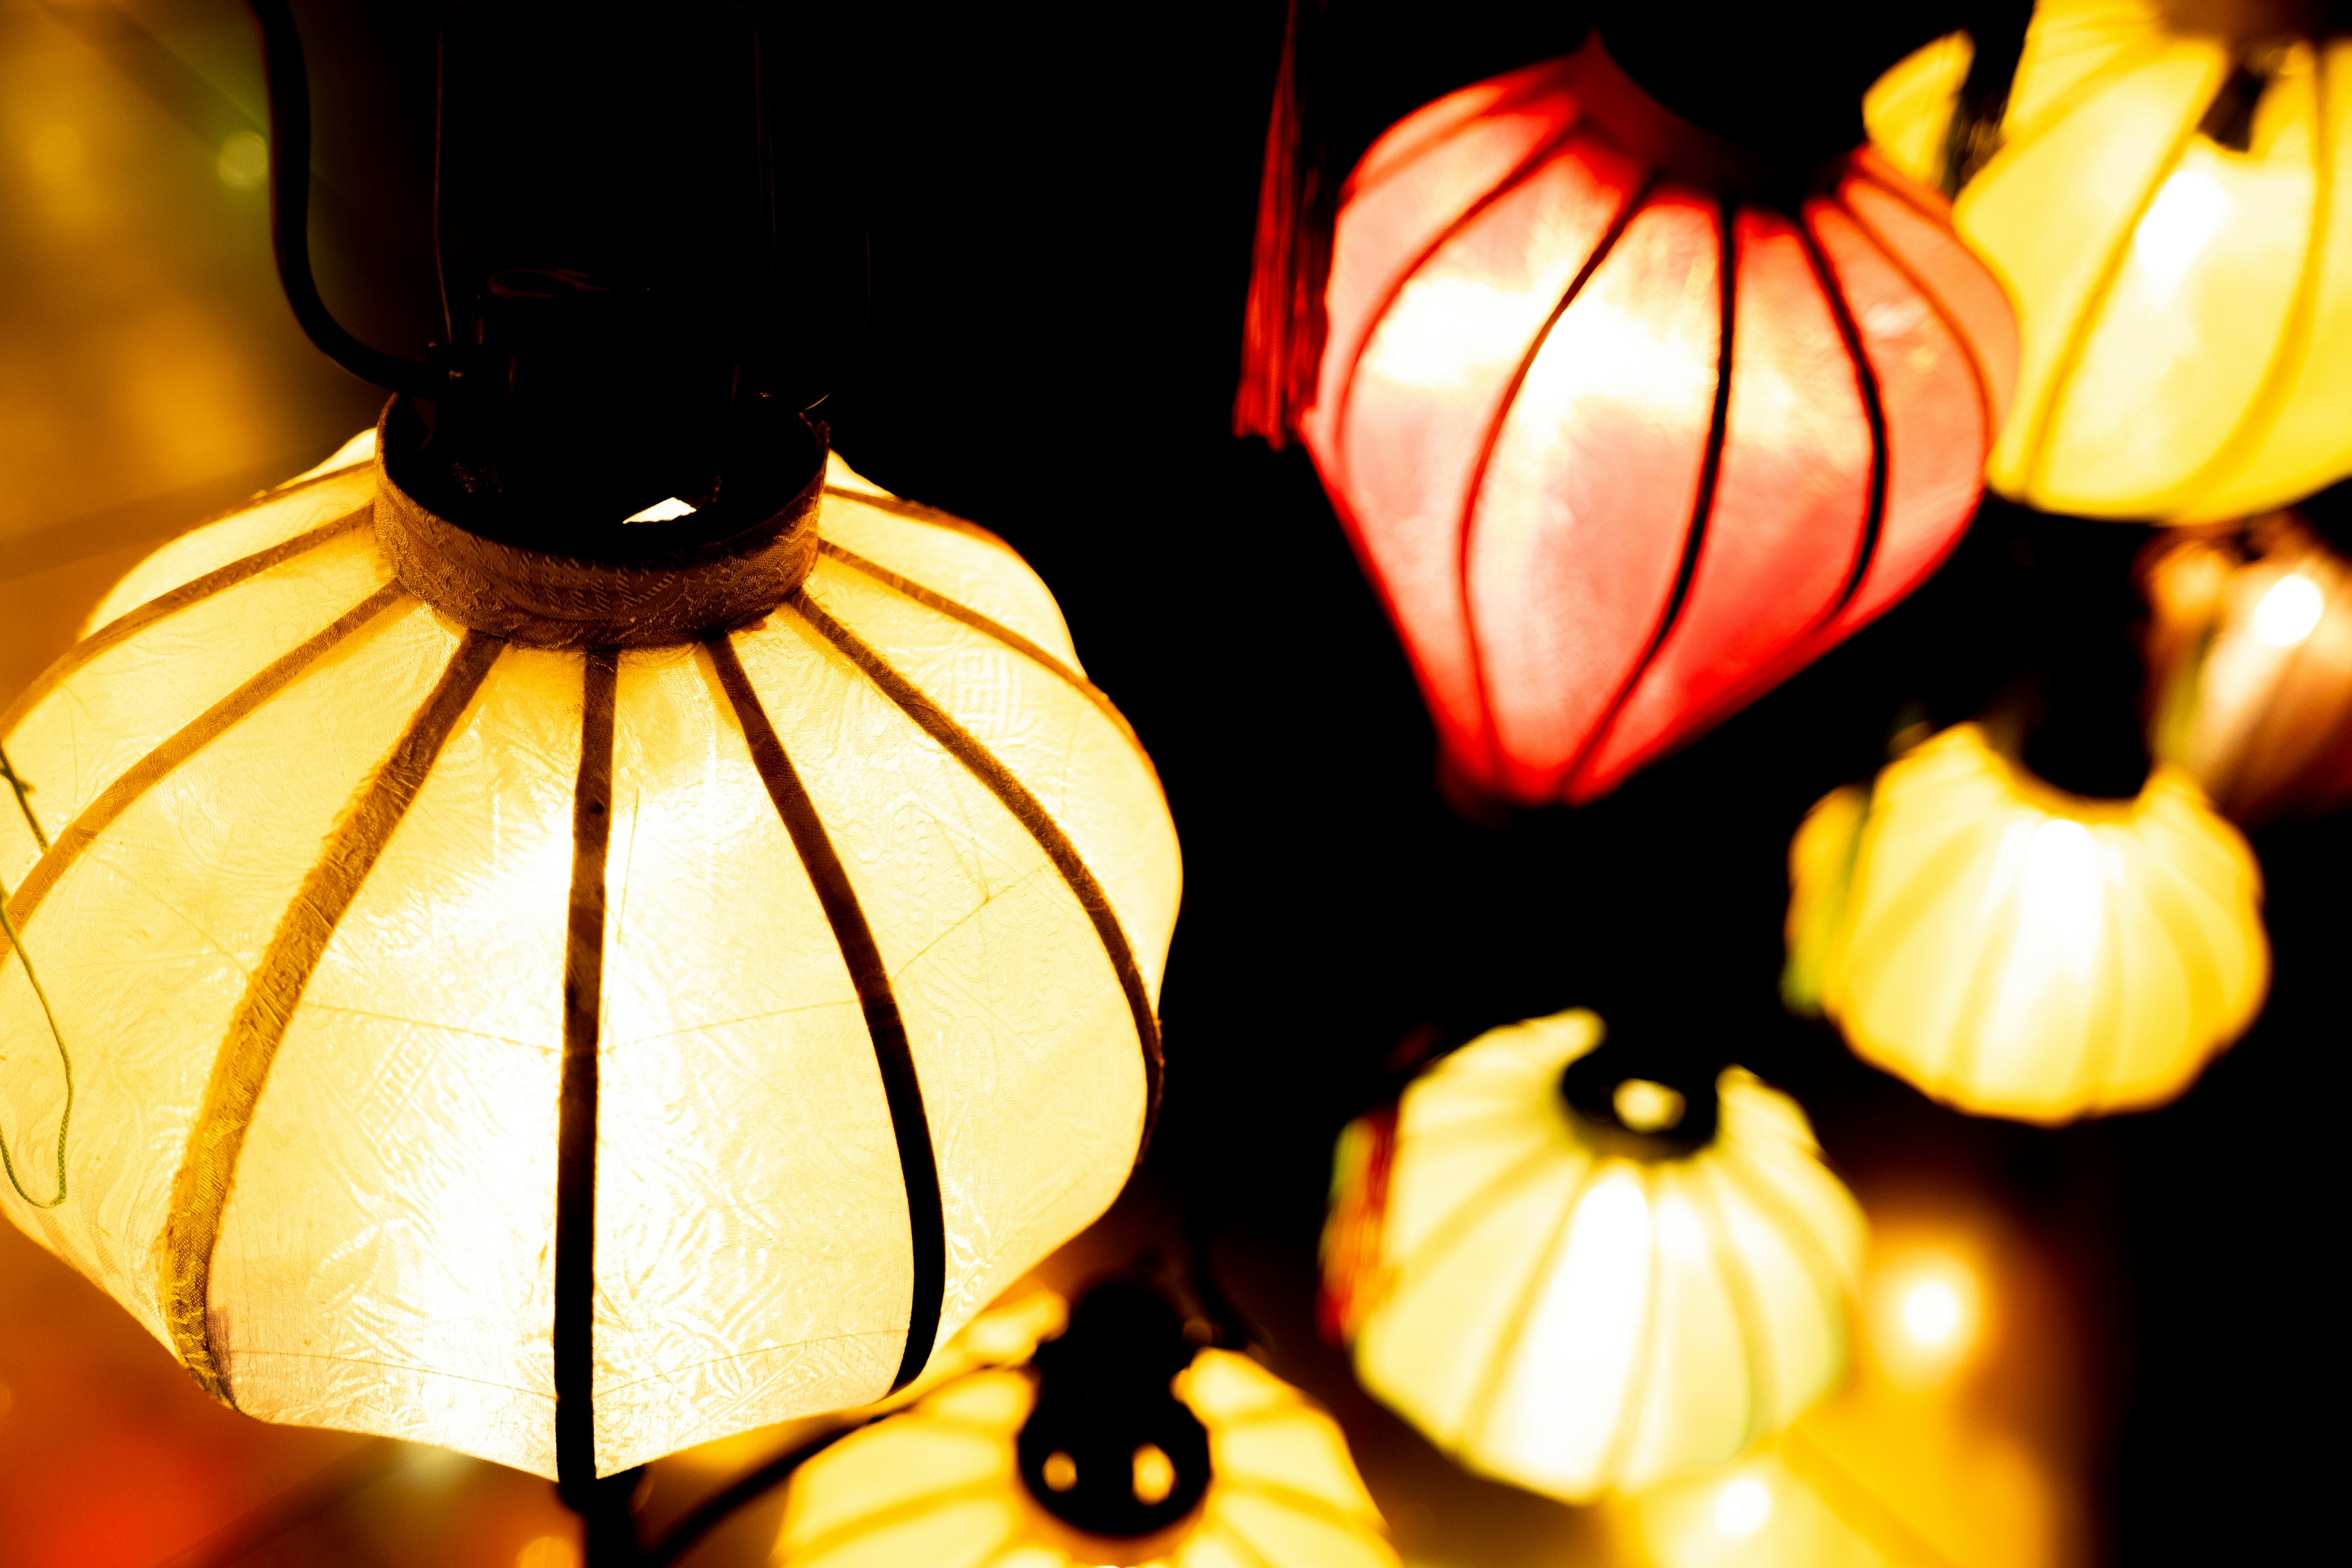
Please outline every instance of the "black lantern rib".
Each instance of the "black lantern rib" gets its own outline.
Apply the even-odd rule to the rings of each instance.
[[[803,863],[856,990],[879,1071],[898,1146],[908,1210],[912,1265],[910,1315],[906,1342],[892,1393],[912,1382],[929,1360],[937,1338],[945,1289],[945,1226],[940,1183],[920,1085],[903,1020],[878,946],[849,877],[814,802],[758,697],[726,631],[710,636],[703,645],[747,740],[752,760]]]
[[[598,1475],[593,1411],[596,1155],[599,1103],[603,963],[607,921],[606,870],[610,840],[617,655],[596,649],[584,659],[583,723],[574,798],[573,863],[569,896],[563,993],[563,1040],[560,1086],[552,1342],[558,1485],[583,1513]]]

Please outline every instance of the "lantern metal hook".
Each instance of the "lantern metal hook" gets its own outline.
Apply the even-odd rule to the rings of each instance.
[[[302,44],[289,0],[247,0],[262,44],[269,115],[268,159],[271,197],[273,250],[284,293],[299,324],[315,346],[354,376],[396,392],[430,398],[446,391],[454,373],[426,363],[387,353],[362,342],[336,320],[320,295],[311,264],[308,225],[311,180],[310,103]]]

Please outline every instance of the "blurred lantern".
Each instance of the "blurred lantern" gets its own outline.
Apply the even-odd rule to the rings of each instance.
[[[1957,193],[1957,226],[2006,282],[2020,316],[2021,359],[2016,407],[1993,452],[1989,479],[2003,493],[2051,511],[2182,521],[2230,519],[2292,501],[2352,470],[2352,38],[2308,36],[2309,14],[2261,0],[2042,0],[2024,36],[1948,37],[1900,63],[1869,93],[1865,111],[1873,140],[1914,177]]]
[[[1156,994],[1179,891],[1178,847],[1149,760],[1078,665],[1052,595],[1002,541],[877,489],[828,458],[758,343],[735,334],[761,310],[756,47],[738,7],[670,5],[547,32],[545,6],[484,1],[455,7],[444,35],[445,279],[462,332],[421,365],[359,361],[415,385],[388,405],[372,460],[284,488],[163,548],[115,591],[89,635],[0,716],[8,758],[37,791],[0,816],[0,868],[22,960],[0,951],[0,1121],[23,1172],[54,1134],[72,1197],[43,1213],[10,1191],[8,1215],[123,1302],[217,1398],[258,1416],[427,1440],[552,1477],[585,1510],[598,1477],[750,1426],[869,1400],[917,1375],[940,1337],[1109,1204],[1137,1157],[1159,1085]],[[642,230],[590,203],[597,179],[533,183],[534,161],[602,155],[618,106],[670,155],[714,147],[673,189],[624,185],[631,202],[722,194],[737,205]],[[300,60],[280,8],[265,7],[280,132],[299,126]],[[299,162],[280,189],[288,286],[307,322],[320,312],[299,253]],[[50,1056],[38,974],[79,1079]]]
[[[1790,992],[1791,1003],[1826,1012],[1860,1056],[1961,1110],[2048,1123],[2168,1101],[2252,1021],[2266,990],[2269,951],[2260,918],[2260,872],[2241,835],[2210,809],[2193,779],[2178,766],[2158,765],[2137,798],[2114,800],[2071,795],[2033,778],[1969,722],[1939,733],[1886,767],[1872,787],[1837,790],[1810,813],[1790,847]]]
[[[849,1436],[803,1465],[793,1484],[775,1561],[781,1568],[1079,1568],[1164,1564],[1169,1568],[1393,1568],[1397,1561],[1335,1423],[1246,1357],[1213,1348],[1193,1352],[1165,1305],[1121,1287],[1105,1287],[1078,1303],[1067,1334],[1039,1348],[1034,1372],[988,1371],[950,1383],[908,1411]]]
[[[1479,83],[1426,106],[1381,136],[1349,178],[1338,215],[1318,380],[1297,426],[1399,628],[1437,723],[1448,779],[1468,794],[1530,804],[1591,799],[1768,689],[1893,605],[1937,566],[1965,528],[2011,382],[2014,329],[1998,287],[1952,235],[1942,201],[1874,155],[1762,154],[1666,110],[1621,70],[1595,37],[1579,53]]]
[[[1356,1364],[1362,1383],[1470,1468],[1574,1501],[1723,1462],[1791,1420],[1833,1381],[1844,1363],[1847,1307],[1858,1276],[1864,1222],[1854,1201],[1822,1164],[1801,1110],[1743,1070],[1670,1072],[1679,1082],[1632,1076],[1592,1013],[1575,1011],[1494,1030],[1441,1061],[1406,1090],[1397,1114],[1384,1214],[1369,1277],[1326,1282],[1332,1298],[1350,1303]],[[1326,1239],[1326,1267],[1364,1268],[1360,1251]],[[1358,1194],[1340,1192],[1334,1221],[1351,1225]]]
[[[2150,607],[2151,750],[2197,775],[2218,808],[2240,822],[2255,823],[2294,810],[2326,810],[2352,794],[2352,566],[2291,513],[2275,513],[2225,531],[2175,531],[2159,537],[2147,550],[2138,569]]]

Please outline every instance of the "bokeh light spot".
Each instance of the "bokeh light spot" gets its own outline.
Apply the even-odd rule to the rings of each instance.
[[[216,161],[216,173],[223,184],[236,191],[257,190],[267,184],[269,173],[268,142],[260,134],[247,131],[233,134],[223,144]]]
[[[1712,1512],[1717,1533],[1729,1539],[1744,1539],[1756,1533],[1769,1521],[1775,1504],[1770,1489],[1755,1477],[1742,1476],[1727,1481],[1717,1493]]]
[[[2301,573],[2291,573],[2279,579],[2257,603],[2252,621],[2255,637],[2271,647],[2290,647],[2305,640],[2317,626],[2324,609],[2324,599],[2318,585]]]

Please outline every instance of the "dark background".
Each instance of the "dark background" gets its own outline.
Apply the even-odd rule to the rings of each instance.
[[[1637,1013],[1658,998],[1809,1108],[1832,1160],[1861,1186],[1950,1182],[1990,1193],[2058,1271],[2070,1307],[2059,1348],[2081,1390],[2104,1559],[2248,1558],[2329,1535],[2337,1461],[2325,1425],[2341,1394],[2341,1294],[2326,1262],[2343,1229],[2329,1115],[2339,1101],[2352,826],[2342,817],[2261,834],[2277,975],[2263,1019],[2175,1106],[2050,1132],[1953,1115],[1853,1059],[1830,1030],[1789,1018],[1777,999],[1789,834],[1821,794],[1876,769],[1899,722],[1964,719],[2032,669],[2053,698],[2040,752],[2063,778],[2112,780],[2135,769],[2131,561],[2146,531],[1987,508],[1955,559],[1916,596],[1838,651],[1601,804],[1477,827],[1454,816],[1433,787],[1432,731],[1401,654],[1302,454],[1237,441],[1228,432],[1267,105],[1284,26],[1279,0],[1212,0],[1178,8],[866,5],[836,14],[766,6],[791,195],[817,266],[809,301],[835,447],[889,489],[983,521],[1022,550],[1057,593],[1090,674],[1129,714],[1163,775],[1186,851],[1186,899],[1164,993],[1169,1095],[1147,1178],[1214,1242],[1223,1282],[1288,1376],[1316,1353],[1299,1340],[1334,1132],[1395,1089],[1391,1053],[1579,1003]],[[430,5],[305,0],[319,119],[318,252],[328,300],[364,337],[410,353],[436,326],[426,234]],[[1554,11],[1391,5],[1357,43],[1342,139],[1361,138],[1438,92],[1572,45],[1577,28]],[[1486,1515],[1537,1528],[1551,1505],[1466,1482],[1439,1523]],[[1402,1472],[1438,1474],[1438,1462],[1360,1400],[1340,1412]],[[338,430],[363,421],[372,395],[330,372],[312,399]],[[837,282],[870,261],[868,300]]]

